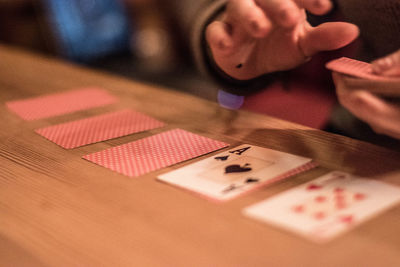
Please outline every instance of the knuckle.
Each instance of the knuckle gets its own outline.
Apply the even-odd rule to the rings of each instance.
[[[370,125],[373,131],[378,134],[386,134],[387,130],[384,128],[378,125]]]
[[[291,8],[294,8],[289,4],[287,3],[289,2],[283,1],[280,2],[275,5],[275,9],[278,14],[284,14],[288,12]]]
[[[343,106],[347,108],[351,105],[349,103],[346,99],[346,97],[340,96],[338,98],[339,103]]]
[[[396,66],[399,66],[400,64],[400,50],[398,51],[394,54],[392,58]]]
[[[254,10],[249,9],[245,9],[242,13],[241,15],[243,20],[246,22],[250,23],[252,22],[256,22],[257,20],[257,15],[254,11]]]

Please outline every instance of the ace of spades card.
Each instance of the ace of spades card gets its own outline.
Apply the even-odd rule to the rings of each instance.
[[[252,218],[289,230],[305,237],[315,242],[320,243],[327,242],[342,233],[352,228],[371,217],[396,204],[400,201],[400,190],[398,187],[383,183],[375,180],[357,177],[343,172],[334,171],[307,183],[282,193],[246,208],[243,213]]]
[[[184,188],[197,193],[209,199],[219,201],[223,201],[231,199],[256,188],[288,177],[316,166],[311,159],[273,150],[255,146],[244,144],[195,163],[165,174],[159,175],[158,180]]]

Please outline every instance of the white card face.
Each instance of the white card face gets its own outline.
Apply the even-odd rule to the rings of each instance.
[[[356,177],[345,173],[334,171],[312,181],[297,187],[244,209],[244,214],[248,216],[267,223],[292,231],[318,243],[326,242],[366,220],[371,217],[396,204],[400,201],[400,188],[374,180]]]
[[[245,144],[203,160],[168,173],[158,176],[158,180],[162,181],[190,190],[212,199],[220,201],[228,200],[248,191],[272,182],[286,178],[290,176],[309,169],[315,166],[311,159],[293,155],[273,150]]]

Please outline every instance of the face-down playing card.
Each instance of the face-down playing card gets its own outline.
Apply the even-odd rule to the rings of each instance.
[[[400,201],[400,188],[370,179],[360,178],[345,173],[334,171],[310,182],[297,187],[261,202],[248,207],[244,210],[244,214],[255,219],[292,231],[313,241],[319,243],[326,242],[366,220],[371,217],[396,204]]]
[[[34,130],[39,134],[64,148],[69,149],[106,140],[144,131],[164,126],[164,123],[141,113],[127,109],[115,112],[105,114],[84,119],[65,123],[48,127]]]
[[[330,70],[345,74],[352,76],[369,80],[380,81],[391,81],[395,80],[400,81],[400,78],[388,77],[378,75],[374,73],[371,64],[366,62],[360,61],[345,57],[340,58],[331,61],[326,64],[326,68],[330,69]]]
[[[191,133],[181,129],[176,129],[158,134],[119,146],[84,156],[83,158],[99,165],[128,176],[135,177],[181,162],[203,155],[228,146],[229,144]]]
[[[65,92],[46,95],[22,100],[10,101],[6,103],[7,108],[14,112],[23,119],[28,121],[56,116],[83,110],[115,103],[117,99],[104,90],[96,88],[83,88],[81,89],[73,90]]]
[[[158,180],[184,188],[197,193],[209,199],[219,201],[223,201],[231,199],[251,190],[291,176],[316,166],[311,159],[260,147],[245,144],[229,150],[195,163],[165,174],[159,175]]]

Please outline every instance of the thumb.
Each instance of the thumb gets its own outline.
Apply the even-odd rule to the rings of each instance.
[[[400,50],[398,51],[393,53],[385,57],[379,59],[373,62],[372,63],[372,67],[374,72],[378,74],[381,74],[387,76],[400,76]]]
[[[306,56],[308,57],[322,51],[326,51],[335,50],[343,47],[349,44],[357,38],[359,34],[359,30],[357,26],[353,24],[342,22],[327,22],[329,23],[324,23],[316,27],[310,29],[299,42],[300,47]]]

